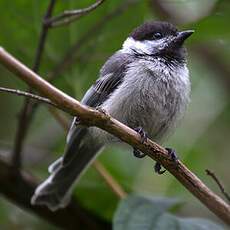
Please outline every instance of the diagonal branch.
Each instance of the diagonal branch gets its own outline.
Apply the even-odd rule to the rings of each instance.
[[[83,16],[88,14],[89,13],[94,10],[102,4],[105,0],[98,0],[93,4],[88,7],[81,9],[64,11],[63,13],[57,16],[50,18],[45,21],[45,25],[49,27],[54,27],[63,26],[68,24],[78,19]]]
[[[33,193],[38,184],[37,180],[33,176],[21,170],[19,174],[13,174],[12,166],[4,160],[0,158],[0,185],[1,183],[0,191],[1,195],[12,201],[21,207],[32,212],[37,215],[41,217],[45,220],[53,224],[61,229],[73,230],[77,229],[98,230],[107,230],[111,229],[110,224],[93,214],[86,210],[75,200],[71,201],[70,205],[69,205],[64,209],[54,212],[50,211],[47,207],[33,206],[30,204],[30,200]]]
[[[126,197],[126,193],[121,186],[112,176],[103,165],[100,161],[96,160],[93,162],[93,166],[104,180],[109,187],[118,197],[122,199],[122,198]],[[4,92],[14,94],[20,96],[28,97],[39,102],[47,104],[57,108],[57,105],[49,100],[48,98],[43,97],[30,93],[23,91],[12,89],[1,87],[0,88],[0,92]],[[62,117],[60,115],[56,109],[50,108],[49,110],[50,112],[56,120],[60,123],[64,130],[68,131],[69,127],[69,125],[66,120]]]
[[[71,48],[69,52],[68,51],[63,60],[58,63],[56,67],[47,78],[51,81],[64,70],[66,66],[72,65],[72,58],[74,53],[88,40],[91,36],[87,36],[92,32],[95,34],[105,25],[108,20],[123,13],[128,7],[137,3],[139,1],[133,0],[128,0],[122,4],[114,10],[106,15],[97,23],[81,38],[79,40],[74,47],[74,49]],[[24,141],[31,121],[36,110],[38,106],[38,102],[30,101],[28,97],[25,100],[23,107],[20,113],[18,126],[17,131],[15,138],[15,142],[12,156],[12,160],[14,168],[16,169],[20,168],[21,164],[21,154]],[[55,2],[55,0],[51,0],[50,4],[48,8],[47,12],[44,17],[42,30],[41,33],[33,70],[37,70],[35,72],[39,69],[42,53],[47,35],[48,31],[48,27],[45,23],[46,20],[50,18]],[[103,177],[105,181],[108,185],[120,198],[125,196],[125,193],[121,187],[114,179],[104,167],[103,165],[99,163],[95,167],[99,174]]]
[[[179,160],[176,166],[175,163],[170,157],[165,149],[149,139],[144,143],[141,142],[140,137],[134,130],[126,126],[117,120],[104,113],[81,104],[81,103],[74,99],[50,84],[16,59],[2,48],[0,48],[0,62],[10,71],[17,75],[21,79],[40,93],[50,99],[52,102],[57,104],[58,108],[74,116],[78,116],[83,124],[98,127],[112,134],[146,154],[151,158],[162,165],[186,188],[208,208],[227,224],[230,224],[230,206],[222,199],[214,193],[193,173]]]
[[[14,169],[20,169],[21,165],[21,154],[23,146],[24,140],[25,139],[32,116],[34,108],[33,104],[28,97],[25,100],[19,115],[19,119],[16,133],[14,142],[14,146],[12,154],[12,164]],[[32,68],[34,72],[38,72],[40,65],[42,56],[44,49],[45,43],[47,36],[48,32],[48,28],[43,22],[42,29],[40,34],[39,43],[36,52],[34,63]],[[45,20],[51,16],[56,0],[50,0],[50,4],[48,6],[44,19]],[[29,90],[31,93],[31,88]]]
[[[114,194],[120,199],[126,198],[127,194],[122,187],[115,179],[110,173],[99,160],[96,159],[92,164],[93,166],[101,177],[102,177],[105,182]],[[50,112],[53,116],[61,125],[65,131],[68,131],[69,127],[69,125],[65,118],[64,117],[60,115],[59,111],[51,107],[49,109]],[[0,88],[1,90],[1,86]]]
[[[119,15],[122,13],[132,5],[136,4],[139,1],[135,0],[127,0],[122,4],[114,10],[106,15],[99,21],[84,35],[78,40],[74,46],[69,49],[64,57],[48,75],[48,80],[53,81],[55,77],[59,75],[68,67],[73,63],[73,59],[77,50],[91,38],[92,38],[91,33],[96,34],[106,23],[108,21],[114,17]],[[12,161],[15,169],[20,168],[21,166],[21,154],[23,146],[23,143],[27,134],[30,123],[38,105],[38,103],[33,103],[27,98],[26,98],[23,106],[20,112],[18,125],[15,137],[13,153],[12,154]],[[44,18],[43,22],[42,30],[39,41],[40,40],[36,57],[36,60],[33,69],[38,70],[40,63],[41,57],[48,31],[48,27],[46,26],[44,22],[51,16],[52,12],[55,2],[55,0],[51,0],[50,4]]]

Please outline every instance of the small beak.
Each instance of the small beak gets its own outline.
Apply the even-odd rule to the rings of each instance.
[[[174,45],[179,46],[183,45],[184,41],[194,33],[194,30],[188,30],[179,32],[178,33],[174,40],[173,41]]]

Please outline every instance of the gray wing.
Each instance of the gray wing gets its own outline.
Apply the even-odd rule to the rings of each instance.
[[[61,207],[65,207],[70,199],[71,189],[73,186],[74,182],[81,174],[95,156],[102,146],[100,143],[98,143],[89,137],[90,133],[88,128],[81,125],[75,126],[75,119],[72,124],[71,128],[67,137],[67,142],[64,156],[59,159],[48,168],[51,174],[49,178],[40,185],[36,190],[31,200],[32,204],[46,204],[50,209],[55,210]],[[128,56],[121,53],[116,53],[107,61],[101,70],[100,75],[101,76],[91,88],[86,93],[82,101],[83,104],[94,107],[102,104],[108,97],[119,85],[123,80],[127,66],[129,62]]]
[[[125,54],[120,51],[119,51],[114,54],[114,55],[110,57],[106,63],[105,63],[100,72],[100,77],[95,83],[86,93],[81,102],[86,105],[93,107],[95,107],[101,105],[109,96],[122,82],[128,65],[132,60],[128,54]]]
[[[132,62],[130,55],[118,51],[114,55],[109,58],[102,68],[100,72],[100,77],[90,88],[86,93],[83,98],[81,102],[86,105],[93,107],[100,106],[109,96],[122,82],[126,72],[128,64]],[[72,156],[70,149],[77,149],[80,143],[83,139],[85,132],[87,128],[81,126],[77,126],[75,122],[77,118],[75,117],[73,121],[67,137],[68,148],[64,156],[64,162],[68,162]]]

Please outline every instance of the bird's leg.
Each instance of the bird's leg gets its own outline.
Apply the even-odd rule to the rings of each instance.
[[[168,152],[168,154],[173,162],[177,163],[178,158],[176,154],[176,151],[173,149],[169,148],[165,148]],[[159,174],[163,174],[166,170],[161,170],[161,164],[158,162],[157,161],[154,167],[155,172]]]
[[[141,143],[143,143],[147,141],[147,136],[148,138],[147,133],[142,129],[144,128],[138,127],[133,129],[140,135],[141,139]],[[141,151],[134,147],[133,149],[133,153],[135,157],[140,158],[142,158],[146,156],[146,154],[141,152]]]

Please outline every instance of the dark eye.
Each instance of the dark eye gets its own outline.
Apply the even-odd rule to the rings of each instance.
[[[164,36],[159,32],[155,32],[157,33],[154,33],[152,38],[155,39],[160,39]]]

